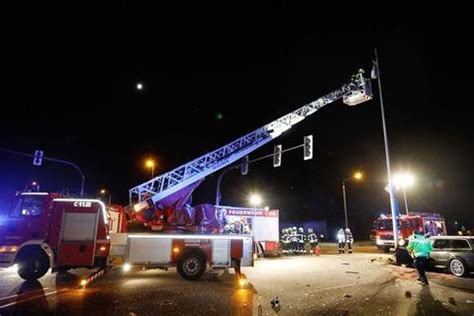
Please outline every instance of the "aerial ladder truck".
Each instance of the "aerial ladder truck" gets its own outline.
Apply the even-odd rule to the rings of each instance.
[[[120,263],[125,272],[134,266],[168,269],[175,266],[182,277],[189,280],[198,279],[208,266],[218,269],[233,267],[240,276],[240,266],[253,266],[253,238],[248,235],[228,235],[216,234],[210,229],[219,226],[215,207],[209,204],[190,206],[189,200],[194,189],[209,175],[234,163],[277,137],[323,107],[341,98],[345,104],[352,106],[372,99],[370,80],[363,77],[363,71],[359,71],[349,82],[338,89],[281,117],[230,143],[130,189],[129,193],[130,201],[126,216],[153,230],[159,230],[163,233],[154,233],[149,231],[145,233],[125,232],[121,214],[125,212],[121,207],[107,209],[101,201],[78,198],[63,198],[52,193],[40,192],[21,192],[6,218],[0,218],[0,267],[18,266],[18,272],[22,278],[29,280],[41,278],[50,268],[58,272],[80,267],[91,268]]]
[[[230,143],[130,189],[129,194],[130,203],[129,212],[140,221],[154,229],[173,234],[128,234],[122,240],[122,244],[127,246],[126,261],[131,264],[148,262],[160,264],[158,261],[177,266],[179,272],[185,279],[195,279],[201,275],[206,264],[216,267],[234,266],[238,272],[241,266],[253,265],[251,236],[244,236],[211,234],[220,224],[216,214],[216,206],[209,204],[197,205],[193,207],[189,205],[191,194],[207,176],[238,161],[257,149],[276,138],[323,107],[340,99],[350,107],[372,99],[371,81],[365,78],[362,68],[351,78],[350,82],[338,89],[279,118],[235,140]],[[147,254],[137,258],[133,257],[134,243],[149,247]],[[154,256],[162,256],[157,260]]]

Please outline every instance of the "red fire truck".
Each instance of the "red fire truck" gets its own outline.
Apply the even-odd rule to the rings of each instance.
[[[21,194],[6,221],[0,228],[1,266],[18,265],[20,276],[26,279],[35,279],[44,275],[50,267],[54,270],[63,270],[73,267],[88,267],[103,266],[112,259],[122,258],[125,269],[133,265],[141,265],[166,268],[176,266],[180,275],[187,279],[198,279],[208,265],[219,268],[234,267],[239,275],[240,266],[253,265],[253,237],[249,235],[220,235],[215,205],[206,204],[190,206],[192,193],[206,177],[242,159],[242,171],[248,168],[248,155],[279,136],[323,107],[340,99],[350,107],[372,99],[370,80],[363,77],[363,71],[359,71],[350,81],[339,88],[223,146],[136,186],[129,190],[129,205],[127,214],[136,219],[139,224],[159,233],[123,233],[123,207],[109,212],[100,200],[62,198],[58,195],[38,192]],[[114,219],[110,212],[116,212],[118,217]]]
[[[34,280],[42,277],[51,267],[53,271],[64,271],[71,268],[86,267],[105,267],[110,247],[110,243],[108,231],[108,217],[105,205],[100,200],[92,199],[79,199],[63,198],[58,194],[52,194],[41,192],[26,192],[18,194],[7,215],[0,223],[0,267],[18,266],[18,273],[23,279]]]
[[[416,230],[422,231],[426,234],[430,234],[431,236],[446,235],[446,225],[445,220],[441,215],[434,213],[422,213],[410,212],[409,215],[400,215],[398,222],[399,232],[399,242],[402,246]],[[375,239],[376,245],[378,248],[387,252],[396,245],[393,236],[393,228],[391,215],[385,215],[383,214],[374,221],[374,228],[371,233],[371,237]]]
[[[126,272],[131,266],[144,266],[152,268],[163,268],[176,267],[182,277],[189,280],[194,280],[200,277],[208,265],[215,269],[234,267],[240,276],[240,267],[253,265],[252,236],[195,235],[187,234],[176,235],[145,233],[126,233],[127,215],[124,208],[118,205],[112,205],[107,208],[102,201],[95,199],[62,198],[59,194],[42,192],[24,192],[19,194],[13,203],[9,212],[0,222],[0,267],[8,267],[17,265],[19,275],[25,280],[33,280],[43,277],[51,267],[53,272],[82,267],[91,268],[103,268],[116,262],[125,263],[123,267]]]

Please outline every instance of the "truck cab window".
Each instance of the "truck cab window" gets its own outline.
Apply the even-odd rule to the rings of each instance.
[[[12,217],[31,217],[40,215],[42,212],[42,207],[44,200],[44,196],[22,196],[12,207],[9,215]]]

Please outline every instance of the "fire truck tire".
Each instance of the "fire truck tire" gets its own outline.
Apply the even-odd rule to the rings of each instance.
[[[187,280],[196,280],[201,277],[204,272],[206,268],[206,259],[204,255],[197,251],[190,251],[182,255],[177,264],[177,270],[181,277]]]
[[[20,253],[16,261],[19,265],[18,272],[19,276],[24,279],[30,281],[39,279],[47,273],[50,267],[49,260],[48,256],[41,249],[37,248],[30,248]]]
[[[383,246],[383,250],[386,254],[387,253],[390,251],[390,247],[386,246],[384,248]]]

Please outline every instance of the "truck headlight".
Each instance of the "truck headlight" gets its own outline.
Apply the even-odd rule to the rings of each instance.
[[[406,244],[406,240],[403,238],[402,238],[398,240],[398,245],[400,246],[404,246]]]
[[[123,271],[126,272],[130,271],[131,269],[131,265],[129,263],[125,263],[122,267]]]

